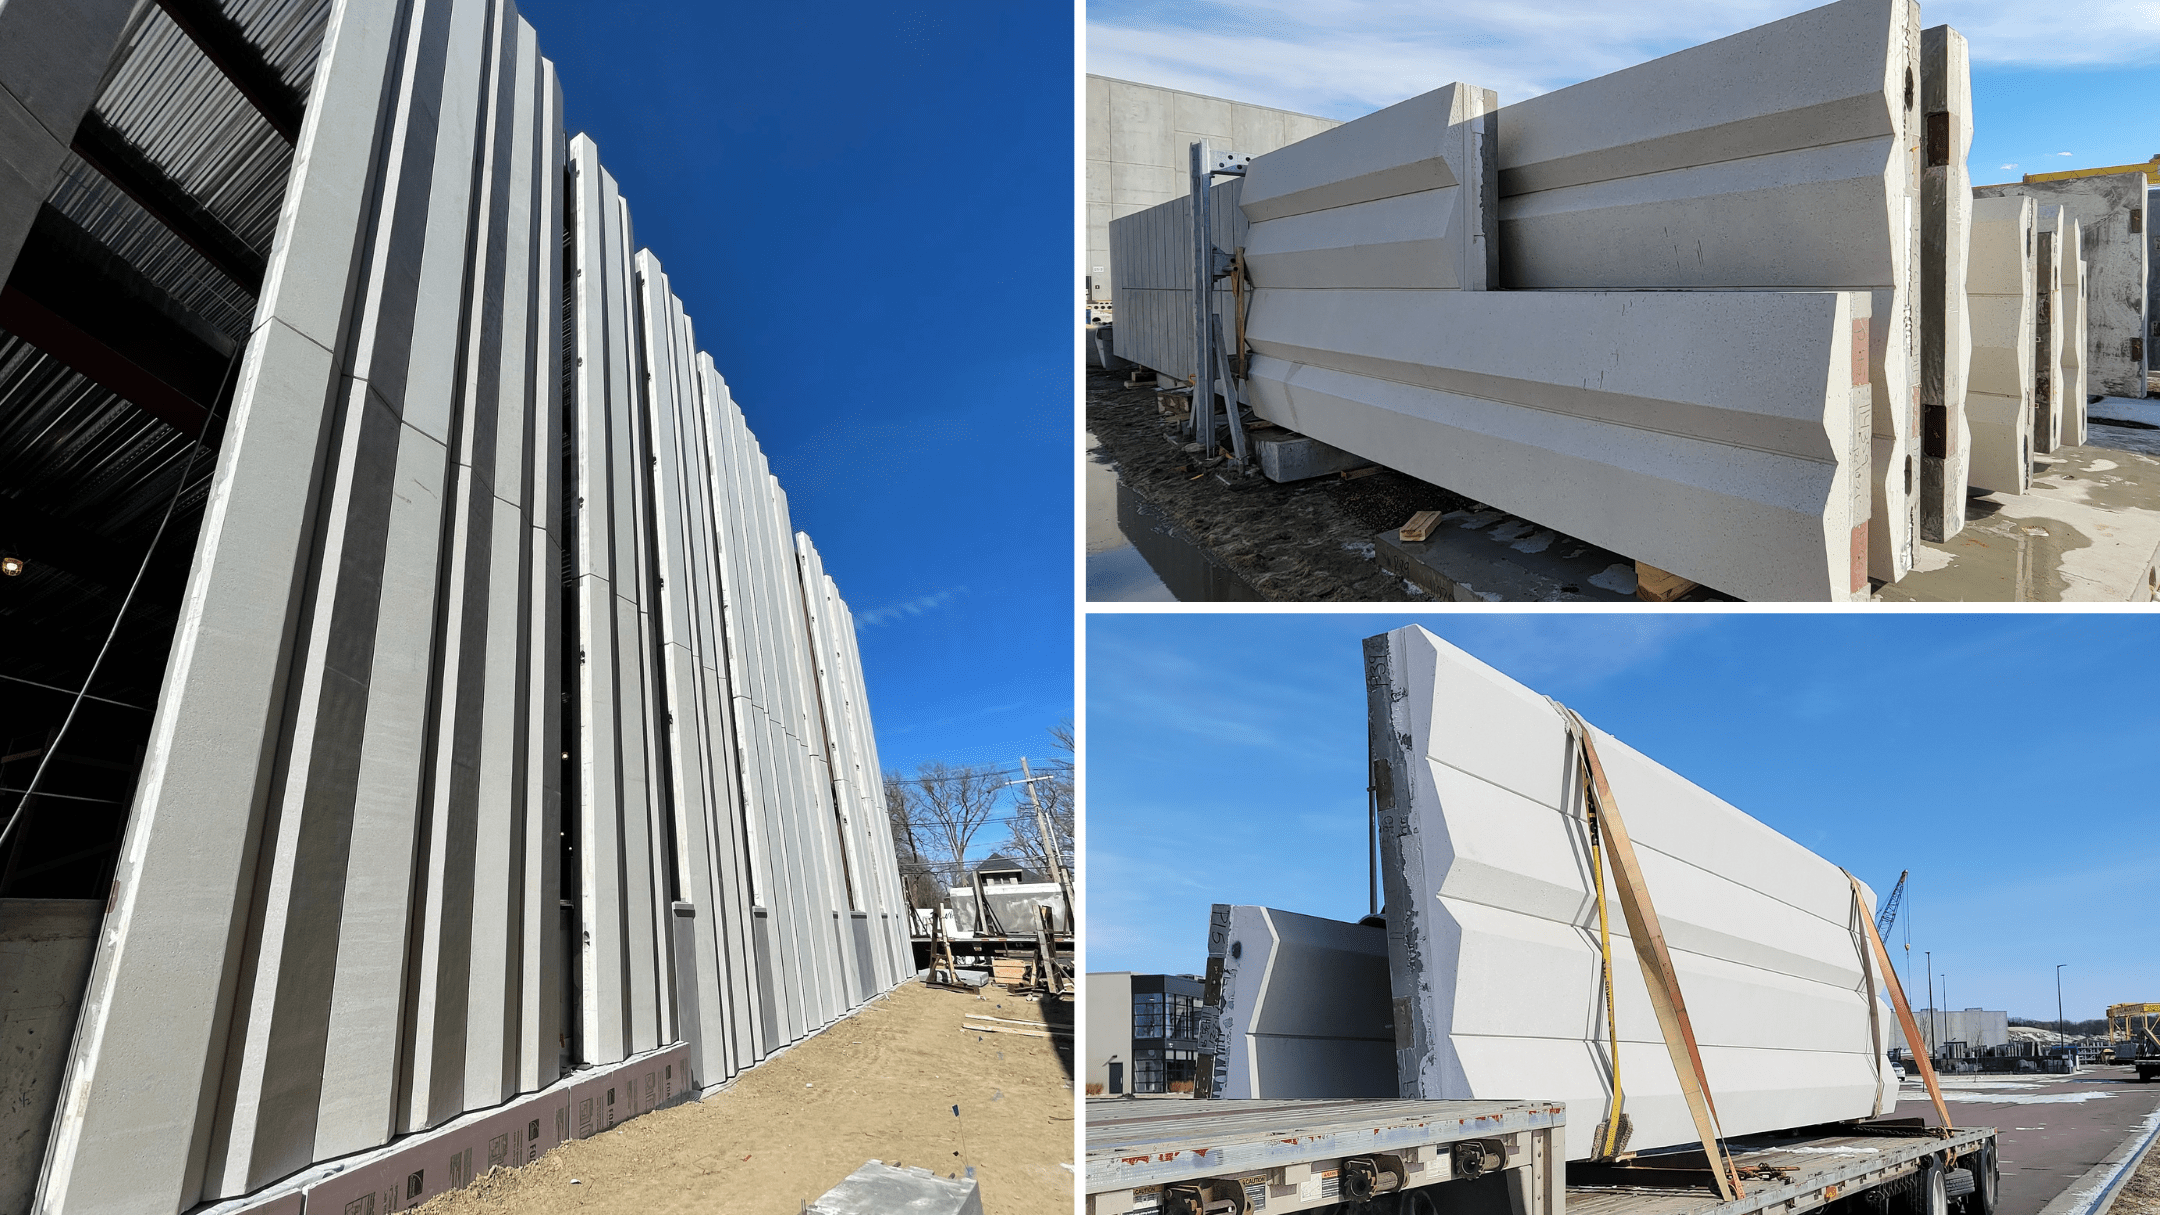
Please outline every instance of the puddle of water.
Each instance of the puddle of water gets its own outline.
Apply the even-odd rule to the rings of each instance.
[[[1192,602],[1254,601],[1262,598],[1232,572],[1218,563],[1163,513],[1122,483],[1093,435],[1088,434],[1089,456],[1086,474],[1087,504],[1086,598],[1099,602],[1187,601]]]

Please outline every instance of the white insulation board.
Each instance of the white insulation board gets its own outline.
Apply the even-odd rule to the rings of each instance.
[[[1568,1158],[1586,1159],[1611,1092],[1595,906],[1575,748],[1558,710],[1545,698],[1415,625],[1367,639],[1365,655],[1401,1096],[1429,1099],[1483,1099],[1534,1093],[1568,1102]],[[1872,916],[1839,868],[1600,730],[1594,738],[1672,955],[1724,1133],[1735,1135],[1869,1116],[1894,1106],[1896,1082],[1884,1059],[1890,1017],[1863,951],[1862,917]],[[1695,1134],[1617,903],[1610,894],[1622,1082],[1636,1150],[1693,1142]]]

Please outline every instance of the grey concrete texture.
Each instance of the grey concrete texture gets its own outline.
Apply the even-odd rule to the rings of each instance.
[[[82,991],[92,963],[104,906],[96,900],[19,899],[0,899],[0,1057],[8,1061],[0,1073],[0,1211],[29,1211],[42,1167],[47,1131],[59,1100]]]
[[[1872,416],[1864,351],[1871,292],[1516,292],[1282,291],[1261,288],[1250,318],[1253,405],[1259,416],[1548,527],[1745,599],[1842,600],[1867,594]]]
[[[1121,281],[1112,260],[1111,223],[1188,193],[1188,146],[1203,138],[1218,147],[1255,157],[1338,125],[1339,121],[1090,74],[1086,79],[1086,274],[1094,279],[1093,298],[1112,299],[1114,286]]]
[[[59,182],[72,140],[135,13],[143,7],[142,0],[9,0],[0,6],[0,282],[9,274],[38,210]]]
[[[332,18],[228,424],[39,1195],[47,1212],[161,1211],[245,1196],[322,1160],[370,1150],[558,1084],[566,1065],[608,1066],[684,1043],[682,1088],[715,1085],[898,982],[906,974],[906,934],[851,618],[808,544],[789,527],[784,497],[654,259],[634,251],[627,208],[588,140],[566,138],[559,83],[529,23],[485,0],[354,0]],[[572,408],[564,418],[561,317],[571,301]],[[557,585],[569,551],[575,583],[568,613]],[[577,864],[561,871],[566,827]],[[577,812],[564,822],[565,773]]]
[[[1239,204],[1251,228],[1246,238],[1246,257],[1254,282],[1289,288],[1385,288],[1486,290],[1496,285],[1498,244],[1494,238],[1496,93],[1455,82],[1254,159],[1246,173]]]
[[[1113,327],[1113,351],[1117,356],[1174,377],[1189,380],[1195,372],[1191,294],[1193,277],[1192,199],[1187,194],[1115,221],[1110,225],[1111,259],[1117,275],[1112,307],[1119,320]],[[1218,180],[1209,192],[1212,229],[1218,249],[1235,250],[1245,246],[1249,227],[1240,206],[1244,181],[1234,177]],[[1212,303],[1224,327],[1225,342],[1235,342],[1236,310],[1232,284],[1227,277],[1216,284]]]
[[[1370,461],[1315,439],[1276,428],[1269,428],[1248,433],[1248,440],[1263,474],[1277,483],[1288,483],[1332,474],[1370,465]]]
[[[1972,345],[1967,293],[1972,205],[1968,159],[1973,133],[1969,56],[1966,38],[1948,25],[1922,30],[1921,85],[1924,140],[1921,209],[1919,400],[1922,414],[1920,468],[1920,534],[1922,539],[1942,543],[1964,528],[1971,440],[1966,401]]]
[[[2080,224],[2081,252],[2089,267],[2085,305],[2087,309],[2087,376],[2093,394],[2144,396],[2151,357],[2147,310],[2150,235],[2146,223],[2148,180],[2143,172],[2053,181],[1975,186],[1975,199],[2025,197],[2042,206],[2060,206]]]
[[[887,1165],[873,1158],[806,1207],[806,1215],[982,1215],[983,1209],[978,1183],[972,1178],[940,1177],[921,1167]]]
[[[2029,197],[1976,198],[1973,205],[1967,299],[1973,345],[1968,381],[1967,412],[1972,444],[1967,483],[1975,489],[2019,495],[2030,485],[2031,474],[2036,298],[2037,205]]]
[[[1210,957],[1221,963],[1220,1048],[1216,1058],[1215,1095],[1222,1098],[1372,1098],[1396,1096],[1395,1040],[1386,933],[1381,926],[1350,923],[1257,906],[1216,905],[1211,916]]]

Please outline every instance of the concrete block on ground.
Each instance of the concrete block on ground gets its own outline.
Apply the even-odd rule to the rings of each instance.
[[[1921,35],[1918,6],[1909,0],[1845,0],[1505,107],[1499,112],[1501,282],[1510,288],[1874,288],[1869,339],[1876,443],[1869,574],[1892,582],[1908,568],[1919,515],[1920,414],[1915,365],[1920,355],[1914,270],[1921,264]]]
[[[1922,108],[1926,141],[1921,193],[1920,364],[1918,377],[1921,409],[1920,530],[1922,539],[1941,542],[1963,529],[1971,438],[1965,407],[1971,348],[1967,290],[1972,202],[1968,158],[1973,133],[1968,42],[1948,26],[1938,26],[1922,31]]]
[[[1772,600],[1840,600],[1866,596],[1872,450],[1865,339],[1872,296],[1864,292],[1515,292],[1283,291],[1261,288],[1250,315],[1253,405],[1260,416],[1539,524],[1736,596]]]
[[[2058,248],[2059,233],[2065,222],[2063,207],[2043,204],[2038,209],[2035,245],[2035,313],[2033,450],[2043,453],[2053,451],[2062,441],[2062,408],[2061,374],[2063,331],[2060,316],[2063,280]]]
[[[1416,625],[1366,640],[1365,668],[1402,1097],[1476,1100],[1532,1090],[1568,1104],[1567,1159],[1584,1159],[1611,1095],[1597,916],[1576,743],[1552,702]],[[1875,911],[1837,867],[1592,725],[1597,748],[1670,948],[1725,1135],[1870,1116],[1894,1108],[1898,1084],[1884,1057],[1889,1011],[1855,929]],[[1691,1143],[1696,1136],[1618,908],[1611,908],[1620,1064],[1636,1150]]]
[[[1308,436],[1276,428],[1253,431],[1248,434],[1248,441],[1265,476],[1279,483],[1293,482],[1367,466],[1371,461]]]
[[[1368,1098],[1397,1096],[1387,939],[1381,926],[1343,922],[1262,907],[1217,904],[1212,911],[1209,946],[1210,968],[1222,968],[1214,1094],[1223,1098]]]
[[[2094,394],[2144,396],[2152,351],[2147,306],[2150,236],[2145,215],[2148,181],[2143,171],[2108,176],[1976,186],[1975,198],[2027,197],[2042,205],[2059,205],[2081,225],[2081,253],[2089,265],[2087,297],[2087,374]]]
[[[1250,226],[1244,252],[1255,282],[1295,288],[1405,288],[1483,290],[1493,285],[1497,247],[1493,237],[1497,93],[1455,82],[1254,159],[1242,182],[1241,207]]]
[[[2018,494],[2030,484],[2033,435],[2031,431],[2035,305],[2036,203],[2026,197],[1976,197],[1973,207],[1967,292],[1973,345],[1966,401],[1973,445],[1967,481],[1975,489]]]
[[[807,1215],[982,1215],[983,1207],[977,1183],[973,1178],[944,1178],[916,1166],[896,1167],[872,1159],[807,1207]]]

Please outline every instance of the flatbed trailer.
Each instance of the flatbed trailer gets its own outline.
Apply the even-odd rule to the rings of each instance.
[[[1993,1215],[1998,1172],[1990,1127],[1942,1131],[1909,1119],[1843,1123],[1738,1138],[1726,1142],[1745,1193],[1722,1201],[1700,1148],[1640,1153],[1615,1163],[1564,1162],[1565,1105],[1558,1102],[1367,1100],[1143,1100],[1111,1098],[1087,1102],[1086,1215],[1282,1215],[1289,1212],[1371,1215],[1794,1215],[1829,1208],[1831,1215],[1948,1215],[1953,1204],[1965,1215]]]

